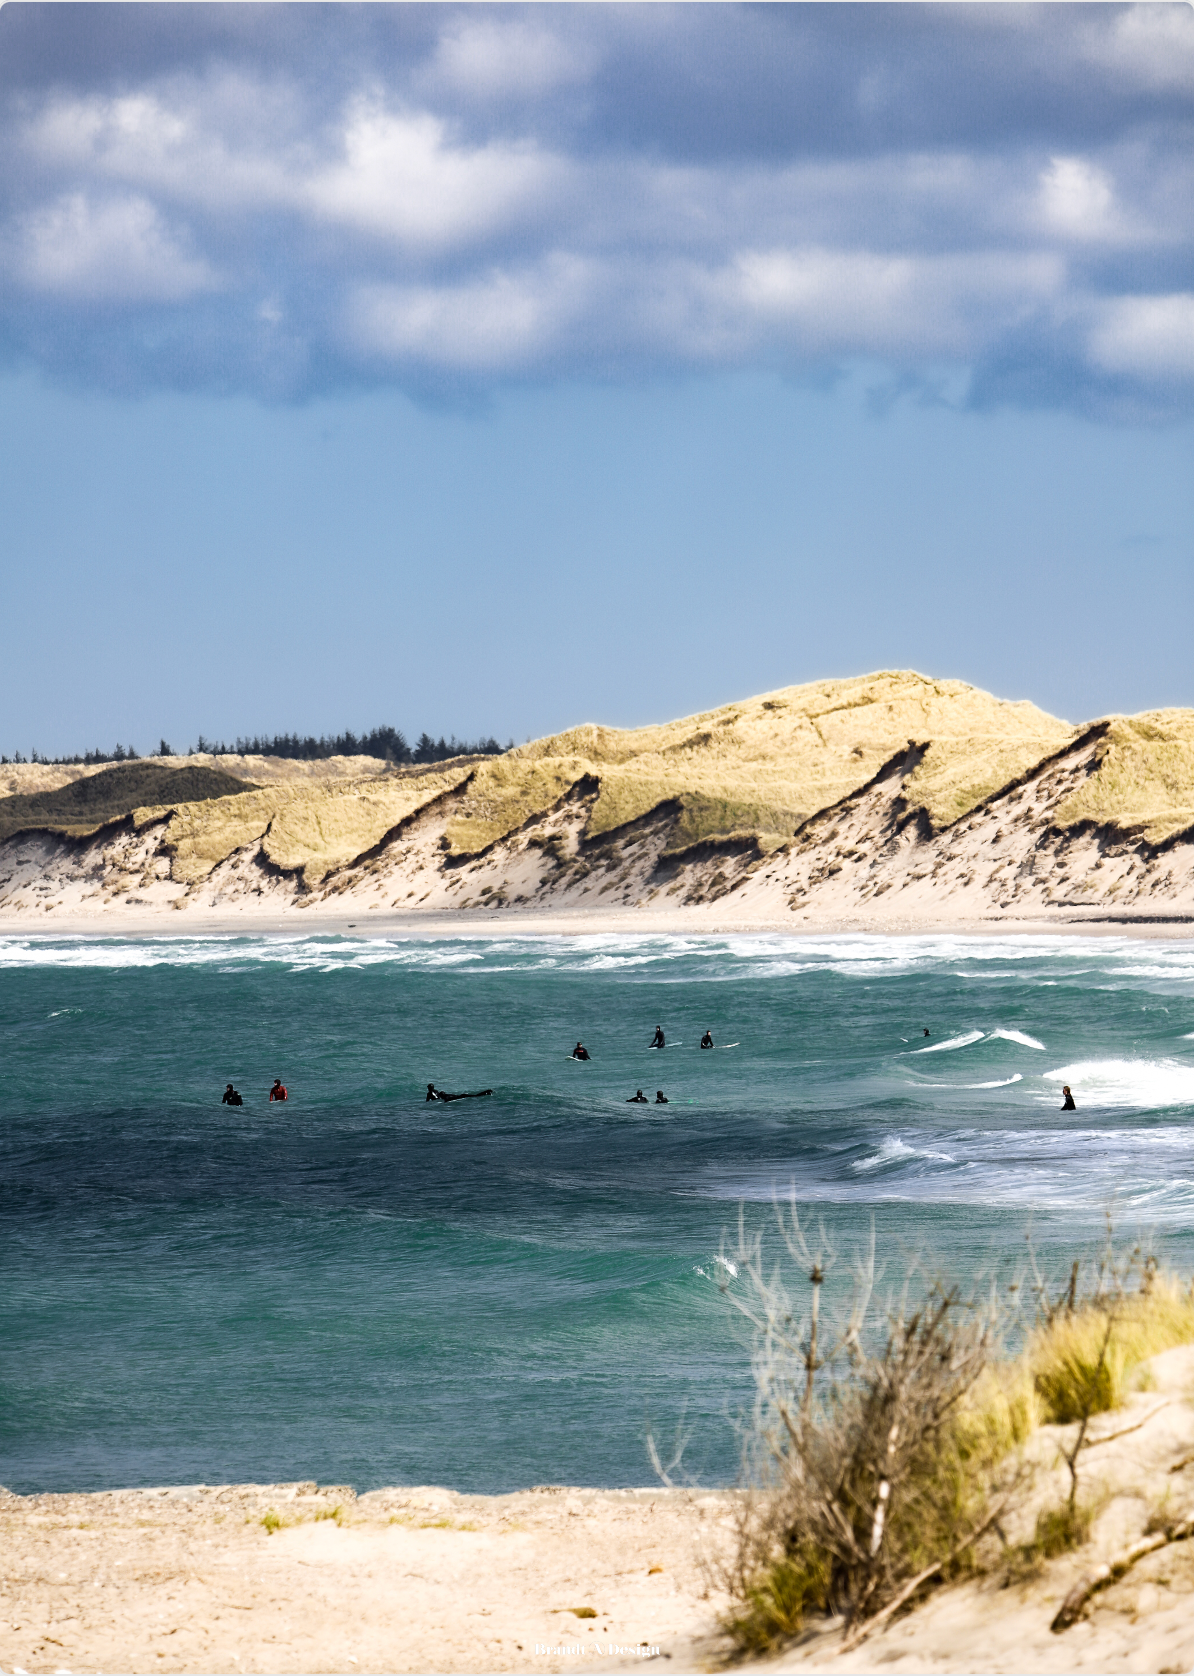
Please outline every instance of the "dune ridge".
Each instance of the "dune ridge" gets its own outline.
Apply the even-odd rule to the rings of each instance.
[[[198,799],[184,791],[110,801],[91,826],[39,817],[38,806],[84,795],[97,809],[118,770],[62,768],[56,789],[47,764],[8,766],[0,803],[0,920],[56,913],[94,919],[119,905],[121,921],[182,907],[209,915],[374,910],[384,916],[489,910],[532,916],[546,910],[683,912],[710,925],[732,908],[736,920],[772,924],[980,923],[1006,917],[1068,922],[1194,921],[1194,711],[1171,709],[1073,727],[1026,702],[1004,701],[963,683],[892,671],[783,689],[659,726],[624,731],[587,724],[492,757],[464,758],[414,769],[360,758],[294,763],[272,758],[154,759],[156,773],[222,774]]]

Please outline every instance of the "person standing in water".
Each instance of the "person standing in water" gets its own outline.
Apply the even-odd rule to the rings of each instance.
[[[270,1090],[268,1098],[270,1102],[277,1101],[285,1102],[288,1098],[288,1093],[286,1088],[281,1082],[281,1078],[276,1078],[274,1084]]]
[[[1060,1109],[1063,1111],[1075,1111],[1076,1107],[1074,1099],[1069,1085],[1063,1085],[1063,1103]]]
[[[711,1032],[707,1029],[702,1037],[699,1045],[701,1049],[712,1049],[714,1044]]]
[[[650,1045],[653,1048],[660,1049],[666,1046],[665,1036],[661,1025],[657,1025],[655,1035]]]

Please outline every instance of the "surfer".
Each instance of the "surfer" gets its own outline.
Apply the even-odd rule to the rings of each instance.
[[[641,1088],[636,1091],[635,1096],[629,1098],[625,1103],[649,1103]]]
[[[712,1049],[714,1045],[713,1039],[710,1031],[706,1030],[699,1044],[701,1049]]]
[[[651,1048],[660,1049],[664,1048],[666,1044],[664,1033],[661,1025],[657,1025],[655,1035],[650,1045]]]
[[[270,1102],[277,1101],[285,1102],[288,1098],[288,1093],[286,1088],[281,1082],[280,1078],[276,1078],[268,1097]]]
[[[243,1098],[235,1089],[233,1084],[229,1081],[222,1097],[222,1103],[232,1106],[239,1106],[243,1105]]]
[[[657,1090],[655,1102],[657,1104],[665,1104],[669,1102],[662,1090]]]
[[[491,1096],[493,1091],[489,1089],[479,1091],[452,1093],[437,1090],[433,1084],[428,1083],[425,1101],[435,1100],[446,1103],[469,1098],[477,1098]]]
[[[923,1035],[926,1039],[930,1036],[930,1032],[927,1027],[923,1029]]]
[[[570,1057],[574,1059],[588,1061],[591,1057],[589,1053],[579,1040]]]
[[[1069,1085],[1063,1085],[1063,1103],[1060,1109],[1063,1111],[1075,1111],[1076,1107],[1074,1099]]]

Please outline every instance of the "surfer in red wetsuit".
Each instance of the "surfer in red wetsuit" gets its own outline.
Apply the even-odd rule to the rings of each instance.
[[[268,1094],[269,1101],[280,1101],[285,1102],[288,1097],[287,1088],[282,1084],[280,1079],[276,1079]]]

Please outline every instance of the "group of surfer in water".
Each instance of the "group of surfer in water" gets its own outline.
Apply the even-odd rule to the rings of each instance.
[[[667,1045],[662,1024],[656,1026],[654,1037],[648,1045],[652,1049],[664,1049]],[[574,1060],[591,1061],[591,1054],[579,1040],[569,1057]],[[707,1028],[698,1045],[705,1051],[715,1047],[711,1031]],[[640,1087],[625,1103],[644,1104],[651,1103]],[[667,1104],[669,1100],[662,1090],[657,1090],[654,1105]]]
[[[233,1106],[242,1106],[244,1102],[243,1097],[235,1088],[232,1082],[229,1081],[223,1094],[221,1103]],[[269,1102],[279,1101],[284,1102],[288,1099],[288,1093],[286,1088],[281,1082],[280,1078],[276,1078],[273,1085],[269,1091],[268,1098]]]
[[[424,1101],[449,1103],[460,1100],[492,1096],[493,1089],[455,1093],[442,1091],[429,1081]],[[222,1104],[241,1107],[244,1103],[242,1096],[229,1081],[222,1097]],[[288,1093],[280,1078],[276,1078],[268,1094],[268,1100],[286,1102]],[[662,1025],[657,1025],[654,1037],[648,1046],[653,1049],[664,1049],[667,1045]],[[1073,1111],[1077,1109],[1070,1086],[1064,1084],[1062,1111]],[[579,1040],[569,1058],[582,1061],[591,1061],[591,1055]],[[642,1104],[651,1103],[640,1087],[625,1103]],[[698,1044],[702,1050],[714,1049],[711,1031],[707,1029]],[[670,1103],[662,1090],[657,1090],[654,1105]],[[930,1029],[923,1027],[923,1037],[930,1037]]]

